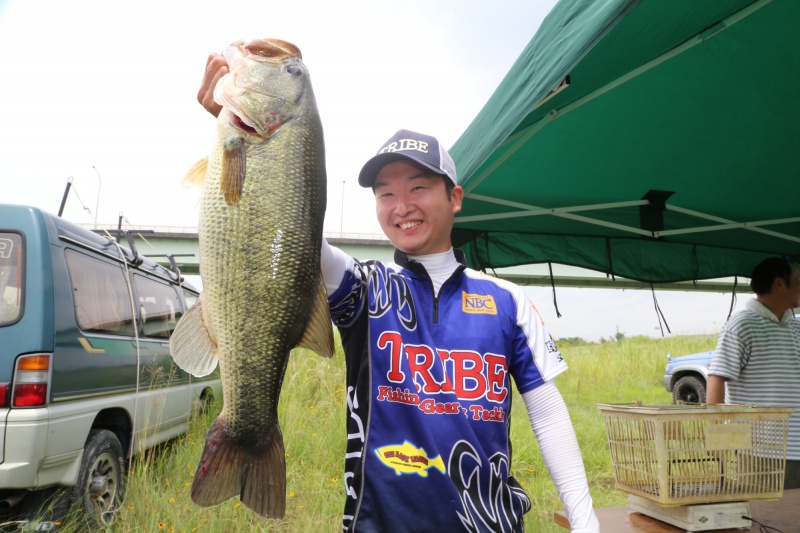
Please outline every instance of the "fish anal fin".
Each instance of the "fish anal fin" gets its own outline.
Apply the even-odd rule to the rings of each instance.
[[[309,321],[303,336],[298,346],[311,350],[323,357],[331,358],[335,353],[335,349],[333,337],[333,328],[327,298],[327,293],[324,282],[321,275],[319,277],[319,286]]]
[[[205,376],[213,372],[218,362],[218,353],[216,344],[206,325],[203,310],[203,301],[202,296],[179,321],[170,339],[170,354],[177,365],[185,371],[197,377]]]
[[[211,425],[207,433],[205,446],[192,484],[191,495],[194,504],[203,507],[214,507],[238,495],[244,505],[263,517],[280,519],[285,515],[286,497],[286,483],[285,452],[280,428],[276,424],[263,443],[246,446],[233,440],[230,436],[224,419],[220,416]]]
[[[182,181],[185,186],[202,186],[205,180],[207,168],[208,160],[207,158],[203,158],[195,163],[186,174]]]
[[[244,140],[240,137],[233,136],[225,140],[223,149],[221,173],[220,190],[227,204],[232,205],[238,202],[241,198],[246,171],[246,154]]]

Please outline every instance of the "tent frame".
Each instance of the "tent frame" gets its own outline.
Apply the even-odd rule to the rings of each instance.
[[[471,199],[519,209],[520,211],[462,217],[455,219],[456,224],[463,223],[546,215],[558,216],[580,222],[653,238],[659,238],[677,235],[737,229],[744,229],[757,232],[777,238],[800,243],[800,238],[762,228],[762,226],[800,222],[800,217],[742,222],[738,222],[713,215],[666,204],[664,209],[720,223],[712,225],[670,230],[652,231],[573,214],[582,211],[593,211],[655,205],[648,199],[555,208],[546,208],[475,194],[471,194]]]

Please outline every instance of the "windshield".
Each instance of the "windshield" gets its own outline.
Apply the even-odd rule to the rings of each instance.
[[[14,233],[8,233],[0,232],[0,327],[15,323],[20,319],[24,300],[23,272],[24,252],[21,235]]]

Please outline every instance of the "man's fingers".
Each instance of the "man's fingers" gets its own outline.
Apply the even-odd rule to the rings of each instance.
[[[201,86],[197,95],[198,102],[210,113],[216,117],[221,111],[222,107],[215,102],[213,98],[214,89],[219,79],[229,72],[227,64],[223,56],[219,54],[211,53],[208,58]]]

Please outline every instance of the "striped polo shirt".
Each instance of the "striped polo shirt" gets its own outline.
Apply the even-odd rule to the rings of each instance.
[[[794,318],[791,310],[787,310],[780,320],[766,307],[754,299],[746,301],[745,309],[735,315],[728,321],[720,335],[708,374],[727,377],[725,403],[787,406],[795,408],[790,420],[787,450],[787,459],[800,461],[800,320]]]

